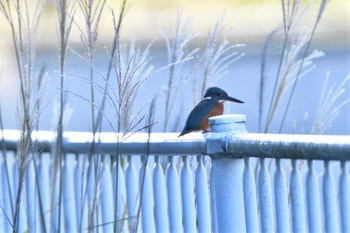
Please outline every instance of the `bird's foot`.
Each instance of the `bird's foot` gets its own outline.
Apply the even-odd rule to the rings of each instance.
[[[202,134],[203,132],[203,134],[208,133],[211,131],[209,130],[203,130]]]

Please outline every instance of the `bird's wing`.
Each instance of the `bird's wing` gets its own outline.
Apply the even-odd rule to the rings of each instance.
[[[217,104],[216,101],[205,99],[198,104],[196,106],[190,113],[188,118],[187,119],[185,127],[186,128],[189,130],[193,129],[195,130],[199,128],[202,122],[201,122],[204,116],[206,116],[215,108]]]

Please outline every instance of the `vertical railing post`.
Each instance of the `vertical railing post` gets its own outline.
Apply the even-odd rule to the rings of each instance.
[[[214,232],[246,232],[244,201],[243,188],[243,179],[244,159],[239,159],[229,158],[222,156],[223,148],[225,139],[237,133],[245,133],[245,115],[224,115],[210,118],[209,122],[211,126],[211,132],[207,138],[207,151],[212,159],[212,166],[210,178],[211,188],[213,188],[211,198]]]

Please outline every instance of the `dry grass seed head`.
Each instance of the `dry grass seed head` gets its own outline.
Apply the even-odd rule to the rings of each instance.
[[[167,85],[165,89],[168,90],[166,97],[165,104],[165,114],[163,128],[164,131],[167,131],[168,123],[168,116],[172,114],[174,106],[176,101],[176,97],[183,85],[176,85],[182,83],[188,78],[188,74],[183,74],[183,66],[187,61],[192,59],[198,52],[198,48],[192,49],[193,50],[188,49],[190,42],[199,35],[194,32],[191,19],[188,18],[184,19],[183,11],[178,8],[176,18],[176,22],[170,25],[172,34],[168,35],[162,32],[162,35],[167,47],[168,63],[172,64],[169,68],[169,72]],[[173,88],[174,85],[177,88]]]
[[[298,39],[291,45],[290,50],[287,50],[282,64],[280,76],[278,84],[276,91],[275,99],[273,100],[271,119],[273,118],[275,112],[278,107],[281,100],[287,90],[291,88],[295,81],[305,76],[315,68],[313,60],[324,56],[324,52],[316,50],[311,53],[303,58],[300,58],[300,54],[304,53],[303,49],[308,42],[310,38],[310,33],[306,33],[301,35],[300,35]],[[299,68],[302,64],[301,72],[299,74]]]
[[[350,98],[346,98],[337,104],[339,100],[344,94],[346,91],[346,86],[350,80],[350,74],[344,78],[338,86],[334,84],[330,87],[328,91],[327,90],[329,79],[329,74],[328,72],[325,80],[321,94],[320,102],[317,110],[316,117],[313,124],[311,131],[312,134],[324,134],[331,126],[333,121],[339,114],[341,109],[350,103]]]

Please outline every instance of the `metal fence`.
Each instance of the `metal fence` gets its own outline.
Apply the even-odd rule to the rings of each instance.
[[[347,162],[350,158],[350,136],[285,135],[259,134],[247,133],[245,129],[245,115],[226,115],[209,119],[213,132],[206,134],[192,134],[179,138],[174,133],[162,133],[123,135],[123,142],[117,143],[116,133],[101,133],[95,137],[100,140],[95,149],[100,155],[101,163],[90,163],[91,169],[86,155],[91,147],[92,135],[88,133],[76,132],[68,132],[64,134],[63,146],[64,154],[60,169],[54,172],[55,159],[50,152],[55,140],[55,135],[51,132],[35,132],[32,136],[38,148],[38,153],[28,167],[20,208],[18,232],[84,232],[89,229],[95,232],[134,232],[137,214],[140,209],[140,214],[138,232],[309,232],[350,232],[350,180]],[[18,185],[18,177],[16,153],[19,136],[18,131],[4,130],[0,135],[2,152],[0,163],[0,232],[12,232],[12,219]],[[102,175],[97,185],[96,180],[98,170],[95,164],[101,164]],[[93,202],[97,205],[95,216],[91,215],[89,210]],[[145,156],[150,156],[147,167],[142,166]],[[119,155],[119,167],[115,161]]]

